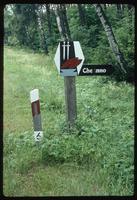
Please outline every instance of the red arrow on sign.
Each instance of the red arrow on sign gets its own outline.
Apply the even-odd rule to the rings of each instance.
[[[75,68],[81,63],[82,59],[78,59],[77,57],[75,58],[71,58],[67,60],[61,65],[61,69],[74,69]]]

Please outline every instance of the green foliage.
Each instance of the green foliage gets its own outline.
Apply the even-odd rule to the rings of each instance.
[[[125,14],[121,20],[121,21],[117,23],[119,28],[118,27],[115,31],[116,37],[120,47],[121,51],[122,51],[125,58],[128,64],[126,67],[125,65],[125,67],[127,71],[127,76],[124,78],[128,81],[130,81],[134,79],[134,64],[135,66],[134,59],[134,45],[135,37],[134,28],[134,12],[132,11],[133,13],[131,13],[127,10],[125,10]]]
[[[32,168],[35,164],[36,163],[38,163],[40,159],[40,153],[39,155],[36,148],[34,148],[34,143],[32,139],[32,135],[30,138],[30,134],[27,130],[26,132],[20,134],[19,137],[14,137],[14,133],[11,133],[9,134],[6,146],[8,146],[8,149],[5,149],[5,154],[3,154],[7,157],[6,162],[8,162],[7,158],[8,159],[10,159],[10,162],[9,162],[11,170],[18,172],[16,173],[21,173],[21,174],[25,173]],[[32,158],[30,161],[30,157]],[[29,154],[26,153],[29,152]],[[16,145],[16,149],[15,147]]]
[[[49,140],[45,140],[43,145],[42,146],[42,157],[43,161],[47,164],[51,162],[55,162],[59,163],[66,162],[75,162],[83,164],[91,164],[94,160],[94,152],[95,154],[93,147],[91,147],[90,143],[91,142],[86,139],[88,138],[82,139],[84,138],[77,137],[77,135],[73,135],[63,134],[63,135],[55,137],[54,138]]]

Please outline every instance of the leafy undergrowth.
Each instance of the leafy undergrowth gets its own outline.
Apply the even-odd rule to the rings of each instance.
[[[77,101],[77,106],[78,114],[76,122],[73,128],[68,129],[65,119],[64,89],[63,80],[57,73],[52,61],[53,56],[47,57],[42,54],[35,54],[21,50],[5,48],[4,89],[4,185],[4,196],[43,196],[88,195],[92,196],[97,195],[133,195],[134,153],[134,90],[133,86],[124,82],[118,83],[98,77],[76,77]],[[40,90],[40,97],[43,132],[44,136],[42,141],[36,145],[34,141],[33,132],[31,110],[29,98],[29,91],[35,87]],[[11,102],[14,102],[14,106],[11,106]]]

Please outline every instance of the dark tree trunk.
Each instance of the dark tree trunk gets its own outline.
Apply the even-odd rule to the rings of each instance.
[[[108,9],[107,8],[106,4],[102,5],[104,6],[104,10]]]
[[[132,4],[128,4],[127,6],[130,11],[134,6]]]
[[[81,26],[82,26],[86,25],[85,12],[84,8],[81,4],[77,4],[78,8],[79,16]]]
[[[50,10],[50,8],[49,4],[46,4],[46,11],[47,15],[48,29],[49,35],[53,34],[52,33],[51,22]]]
[[[121,5],[120,4],[116,4],[117,11],[117,15],[119,18],[122,14]]]
[[[127,64],[124,58],[122,53],[119,48],[118,44],[116,40],[110,24],[109,23],[107,18],[101,6],[99,5],[101,4],[95,4],[95,9],[97,13],[98,17],[99,17],[102,24],[106,33],[110,46],[114,54],[116,59],[119,64],[120,68],[121,69],[123,73],[127,73],[124,67],[124,66],[128,65]]]

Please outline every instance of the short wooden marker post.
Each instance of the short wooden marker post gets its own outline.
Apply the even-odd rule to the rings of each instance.
[[[39,90],[37,89],[33,89],[35,90],[31,90],[30,93],[30,97],[32,112],[33,121],[34,131],[34,138],[36,142],[38,142],[42,139],[43,135],[42,126],[41,120],[40,107],[39,92]]]

